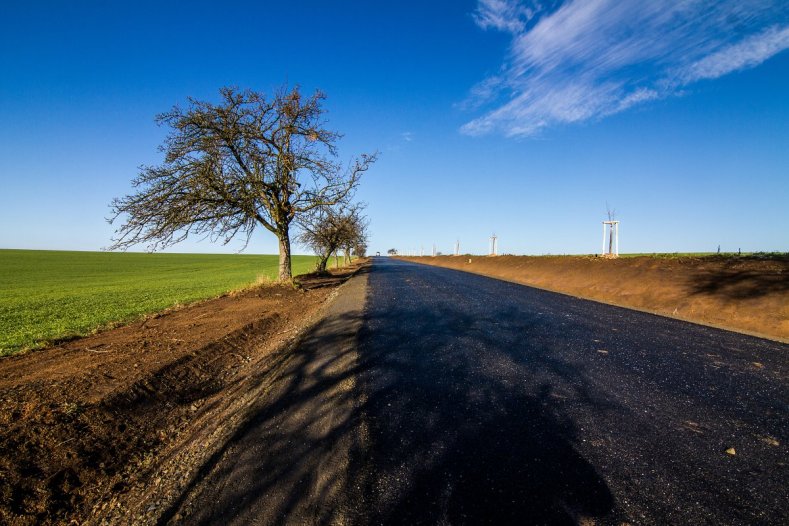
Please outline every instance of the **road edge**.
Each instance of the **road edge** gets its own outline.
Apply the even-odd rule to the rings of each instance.
[[[359,279],[362,270],[371,266],[371,261],[367,260],[354,270],[350,277],[333,291],[315,313],[303,323],[285,343],[267,355],[267,359],[274,364],[259,376],[248,376],[232,390],[239,393],[239,397],[232,397],[233,392],[224,394],[230,399],[223,407],[212,407],[195,416],[195,422],[186,437],[157,454],[156,459],[150,459],[150,469],[134,482],[134,488],[111,505],[94,508],[85,524],[90,525],[118,524],[139,525],[156,525],[171,522],[204,475],[223,454],[223,447],[254,413],[257,401],[265,397],[278,373],[288,366],[292,358],[309,334],[331,315],[332,308],[351,283]],[[168,480],[173,486],[166,496],[160,489],[160,484]],[[224,413],[232,415],[225,419],[211,418],[216,413]],[[368,286],[366,282],[362,285],[366,296]]]
[[[399,257],[394,258],[406,262],[433,268],[438,268],[471,274],[548,292],[556,293],[561,295],[607,305],[645,313],[669,319],[681,321],[692,324],[740,334],[785,344],[789,344],[789,338],[783,338],[753,331],[713,323],[705,322],[679,315],[669,315],[655,311],[615,302],[611,302],[589,297],[578,295],[555,289],[539,286],[501,277],[491,275],[471,270],[466,270],[441,266],[423,262],[419,262]]]

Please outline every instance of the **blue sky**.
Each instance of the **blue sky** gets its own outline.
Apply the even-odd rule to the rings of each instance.
[[[368,203],[372,249],[429,250],[433,243],[447,253],[459,238],[463,252],[484,252],[491,232],[499,234],[501,253],[598,253],[606,203],[618,211],[622,252],[724,251],[789,250],[789,4],[782,1],[676,1],[594,0],[521,2],[506,0],[411,2],[313,2],[2,2],[0,15],[0,247],[96,250],[108,245],[113,228],[104,222],[111,198],[128,193],[138,166],[161,161],[157,148],[166,132],[153,123],[154,115],[189,97],[215,100],[220,86],[235,85],[269,92],[285,82],[326,91],[331,126],[345,134],[339,153],[345,161],[360,152],[380,150],[381,158],[363,182],[358,197]],[[234,252],[242,242],[224,246],[194,239],[173,247],[171,251]],[[275,253],[277,240],[261,229],[246,252]]]

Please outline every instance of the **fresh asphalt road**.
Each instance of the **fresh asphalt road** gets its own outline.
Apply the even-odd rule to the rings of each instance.
[[[217,503],[199,522],[252,522],[404,524],[789,524],[787,453],[789,402],[787,345],[579,299],[457,271],[377,257],[368,273],[366,308],[339,314],[318,329],[322,338],[308,338],[299,371],[288,373],[290,392],[263,411],[229,451],[257,451],[232,467],[223,466],[199,501]],[[332,331],[346,339],[341,354],[325,342]],[[346,364],[328,372],[329,364]],[[355,345],[346,344],[353,333]]]
[[[369,295],[359,350],[369,444],[363,454],[366,505],[370,522],[435,523],[578,523],[590,518],[600,523],[667,524],[789,523],[787,452],[789,404],[787,345],[587,301],[457,271],[377,257],[369,278]]]

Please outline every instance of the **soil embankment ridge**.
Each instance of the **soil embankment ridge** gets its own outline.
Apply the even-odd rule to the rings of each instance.
[[[328,274],[299,276],[299,287],[276,284],[252,288],[178,310],[160,313],[138,322],[50,348],[0,359],[0,462],[0,523],[9,525],[119,522],[121,517],[133,524],[149,523],[193,476],[194,467],[200,465],[244,417],[244,408],[267,388],[267,373],[288,360],[305,329],[320,320],[336,289],[358,269],[358,265]],[[135,503],[148,489],[156,498],[145,498],[141,513]]]
[[[639,309],[657,314],[783,341],[789,341],[789,255],[735,257],[722,256],[690,257],[659,257],[645,256],[608,259],[590,256],[465,256],[403,257],[405,260],[475,273],[625,307]]]

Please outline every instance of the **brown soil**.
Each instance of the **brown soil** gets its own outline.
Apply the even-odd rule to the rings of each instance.
[[[717,257],[639,257],[612,259],[581,256],[499,256],[495,257],[473,256],[441,256],[433,257],[402,258],[411,261],[466,271],[626,307],[789,342],[789,256]]]
[[[277,355],[288,352],[300,333],[320,317],[322,307],[340,284],[348,279],[357,266],[330,275],[301,277],[299,287],[279,285],[259,287],[150,317],[143,321],[47,349],[0,359],[0,524],[53,524],[114,521],[127,516],[135,498],[191,475],[189,458],[211,454],[211,444],[221,439],[225,428],[233,421],[252,377],[257,377],[274,363]],[[172,480],[164,481],[155,475],[167,464]],[[149,506],[150,501],[141,500],[137,505]]]

